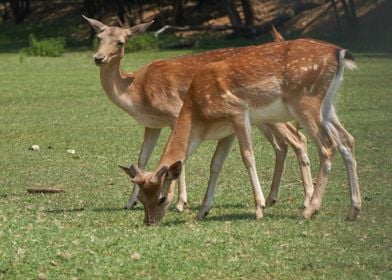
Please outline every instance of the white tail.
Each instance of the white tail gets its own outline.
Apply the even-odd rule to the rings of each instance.
[[[361,203],[354,153],[354,139],[343,127],[337,118],[332,102],[343,73],[344,60],[347,56],[345,51],[336,46],[318,41],[303,39],[238,49],[235,55],[224,60],[206,65],[194,76],[180,114],[170,136],[158,166],[154,172],[139,171],[132,175],[133,179],[141,182],[141,200],[145,207],[145,222],[151,224],[158,223],[164,214],[166,208],[158,206],[167,195],[167,190],[173,177],[169,174],[179,174],[182,165],[204,139],[218,139],[218,145],[211,164],[211,175],[215,174],[227,154],[234,135],[238,136],[242,158],[248,171],[253,190],[257,218],[261,218],[266,205],[257,175],[251,135],[252,126],[259,126],[265,123],[279,122],[295,119],[310,133],[318,148],[320,159],[320,168],[317,183],[309,207],[303,212],[304,218],[309,218],[320,208],[335,149],[338,148],[345,161],[349,178],[351,205],[347,218],[353,221],[359,212]],[[204,217],[210,208],[215,184],[209,184],[203,205],[197,216]],[[217,177],[211,176],[210,181]]]

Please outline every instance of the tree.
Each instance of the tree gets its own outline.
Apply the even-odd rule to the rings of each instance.
[[[243,24],[239,14],[236,8],[235,0],[226,0],[225,3],[226,10],[230,21],[233,28],[235,32],[239,32]]]
[[[226,0],[225,3],[226,10],[231,23],[235,32],[238,33],[243,32],[250,33],[254,34],[254,25],[255,15],[253,7],[251,0],[240,0],[244,16],[244,20],[242,20],[240,15],[237,9],[236,0]]]
[[[30,0],[12,0],[14,1],[10,1],[9,0],[11,9],[14,19],[15,23],[21,23],[30,13]]]
[[[344,13],[349,24],[353,27],[359,26],[358,25],[358,19],[356,11],[356,7],[354,1],[352,0],[341,0],[342,5],[343,7]]]

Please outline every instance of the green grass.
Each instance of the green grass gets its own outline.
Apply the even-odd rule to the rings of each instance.
[[[49,279],[297,279],[392,279],[392,191],[391,186],[392,146],[391,113],[392,99],[392,55],[372,56],[357,54],[359,69],[354,72],[347,71],[337,104],[339,114],[345,126],[356,138],[356,150],[363,202],[363,209],[357,222],[344,221],[349,202],[344,165],[340,157],[336,156],[321,212],[309,222],[301,218],[302,190],[298,167],[293,152],[289,153],[279,203],[266,211],[266,217],[261,221],[255,221],[251,187],[239,154],[238,145],[233,149],[223,169],[215,197],[215,206],[205,221],[197,221],[195,217],[207,185],[209,161],[213,153],[214,143],[206,143],[192,156],[187,165],[187,178],[189,197],[189,208],[181,215],[170,209],[159,228],[142,226],[143,211],[140,205],[133,211],[121,210],[130,192],[130,183],[116,165],[136,162],[144,130],[106,98],[100,86],[98,70],[92,63],[91,53],[66,53],[63,58],[45,58],[27,57],[21,60],[17,54],[0,54],[0,279],[36,279],[40,276]],[[259,134],[255,133],[255,145],[259,174],[264,192],[268,193],[274,162],[272,149]],[[123,69],[132,70],[154,59],[178,55],[189,51],[127,53]],[[26,193],[26,187],[62,187],[67,193],[50,195],[34,195]],[[150,169],[156,163],[168,134],[166,130],[151,160]],[[313,172],[317,169],[317,158],[313,144],[310,148]],[[37,152],[28,150],[35,143],[42,148]],[[68,154],[66,149],[76,149],[76,155]],[[132,257],[136,252],[141,256],[138,261]]]

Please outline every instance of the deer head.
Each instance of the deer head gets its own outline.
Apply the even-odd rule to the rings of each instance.
[[[119,61],[124,55],[125,45],[128,39],[144,32],[154,21],[151,21],[147,23],[139,24],[130,28],[110,27],[97,20],[89,18],[83,15],[83,18],[87,20],[92,27],[98,32],[97,37],[99,41],[99,45],[98,50],[94,56],[94,60],[97,66],[106,64],[110,64]]]
[[[139,168],[133,164],[129,167],[119,166],[123,171],[130,176],[132,182],[136,184],[141,188],[138,197],[139,201],[144,205],[145,215],[144,220],[144,224],[150,226],[159,224],[159,223],[164,216],[166,210],[171,202],[173,194],[173,180],[176,180],[180,176],[182,168],[182,161],[178,161],[169,166],[165,165],[155,172],[147,172]]]

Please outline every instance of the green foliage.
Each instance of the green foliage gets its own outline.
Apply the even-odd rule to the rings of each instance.
[[[22,53],[28,56],[32,56],[53,57],[57,57],[62,56],[65,50],[65,40],[63,37],[53,38],[47,38],[40,40],[38,40],[33,34],[29,34],[29,46],[26,48],[22,50]]]
[[[184,48],[189,47],[193,45],[193,39],[188,39],[182,38],[173,34],[166,34],[162,35],[157,38],[151,33],[145,33],[143,34],[129,39],[126,48],[126,52],[135,52],[152,50],[156,50],[161,49],[159,50],[169,49]]]
[[[150,228],[142,226],[143,210],[140,204],[132,212],[121,209],[130,194],[130,182],[116,165],[135,163],[143,136],[143,128],[125,113],[110,102],[102,90],[99,80],[99,71],[86,52],[80,53],[73,52],[56,59],[41,57],[25,57],[22,65],[17,54],[0,54],[0,184],[0,279],[266,279],[392,279],[391,261],[392,227],[392,193],[391,184],[392,148],[391,121],[392,55],[376,56],[355,54],[359,69],[353,72],[346,71],[344,81],[338,95],[337,109],[341,120],[356,140],[356,152],[363,204],[361,214],[356,222],[345,222],[344,218],[349,202],[345,167],[340,157],[336,155],[320,213],[308,222],[301,218],[303,193],[301,185],[298,164],[293,152],[289,151],[278,204],[265,210],[265,219],[255,222],[252,193],[247,173],[242,163],[238,146],[229,154],[219,179],[214,200],[214,207],[205,221],[198,221],[194,218],[202,200],[208,181],[209,165],[215,146],[213,142],[205,142],[187,162],[187,175],[189,207],[182,215],[170,208],[160,227]],[[254,137],[256,160],[264,194],[267,195],[274,165],[274,152],[255,128]],[[185,54],[190,51],[155,51],[126,54],[122,64],[124,70],[131,71],[153,60]],[[63,188],[67,191],[61,194],[35,195],[26,193],[26,187],[52,187]],[[153,154],[148,169],[153,169],[158,161],[169,132],[166,128]],[[317,151],[309,139],[309,150],[314,175],[317,168]],[[27,149],[34,143],[42,147],[38,152]],[[75,149],[75,155],[67,153],[67,149]]]
[[[129,52],[136,52],[144,50],[151,50],[160,48],[159,43],[159,39],[155,38],[153,34],[151,33],[145,33],[138,36],[131,38],[128,42],[126,46],[126,51]]]

